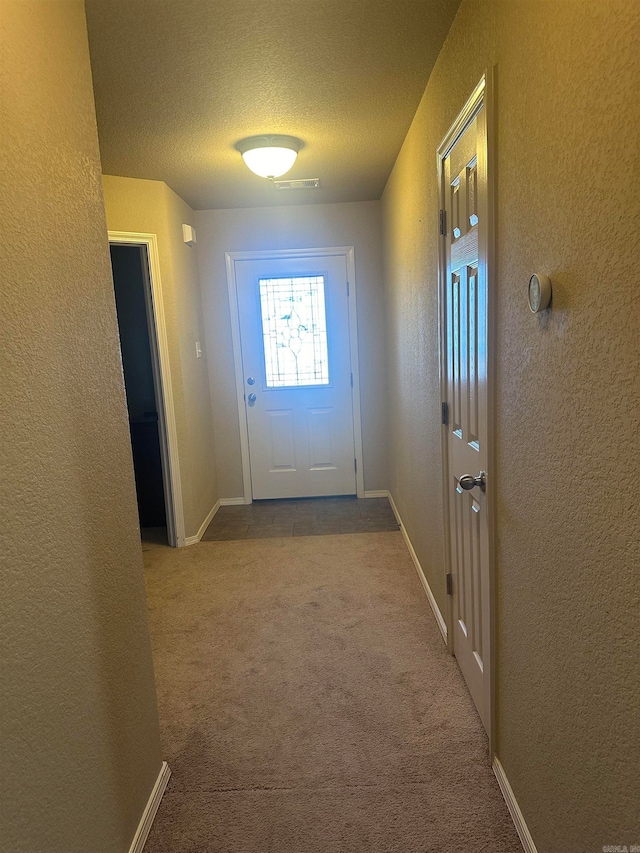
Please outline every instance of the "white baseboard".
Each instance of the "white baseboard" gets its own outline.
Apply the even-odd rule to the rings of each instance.
[[[202,523],[196,536],[186,537],[185,541],[185,545],[197,544],[202,538],[208,526],[222,504],[222,500],[218,500],[209,512]]]
[[[528,828],[518,804],[513,791],[506,776],[503,766],[497,757],[494,757],[492,767],[507,806],[524,849],[525,853],[537,853],[537,849]]]
[[[245,500],[242,496],[237,498],[224,498],[219,501],[220,505],[222,506],[245,505]],[[389,496],[389,492],[386,490],[373,490],[364,492],[364,498],[384,498]]]
[[[145,808],[131,845],[129,849],[129,853],[142,853],[144,847],[170,777],[171,772],[167,762],[163,762],[160,771]]]
[[[447,642],[447,627],[446,622],[439,608],[431,590],[414,548],[408,535],[394,500],[392,495],[389,491],[388,496],[390,503],[399,525],[406,544],[426,594],[438,626],[446,645]]]

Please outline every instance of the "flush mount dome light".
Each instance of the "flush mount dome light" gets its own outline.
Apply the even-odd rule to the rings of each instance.
[[[235,147],[240,152],[247,167],[256,174],[262,177],[272,179],[285,174],[293,166],[303,142],[293,136],[279,135],[248,137],[237,143]]]

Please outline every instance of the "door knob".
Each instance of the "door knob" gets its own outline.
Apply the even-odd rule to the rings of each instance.
[[[247,398],[250,405],[253,405],[256,401],[257,398],[255,393],[250,393]]]
[[[465,490],[471,490],[478,485],[483,493],[486,489],[486,476],[484,471],[481,471],[477,477],[467,474],[462,475],[459,480],[460,487]]]

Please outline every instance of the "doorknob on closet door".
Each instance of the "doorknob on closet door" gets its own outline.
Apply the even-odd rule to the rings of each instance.
[[[460,487],[465,490],[471,490],[477,486],[484,492],[486,489],[486,476],[484,471],[481,471],[477,477],[467,474],[462,475],[459,480]]]

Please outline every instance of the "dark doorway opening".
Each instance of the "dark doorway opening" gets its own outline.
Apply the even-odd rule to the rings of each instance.
[[[154,379],[152,347],[149,325],[152,319],[149,315],[148,283],[146,250],[144,246],[111,244],[110,249],[129,421],[140,525],[144,539],[148,529],[155,528],[154,539],[160,535],[166,542],[166,523],[165,487],[163,475],[159,423],[159,410]]]

